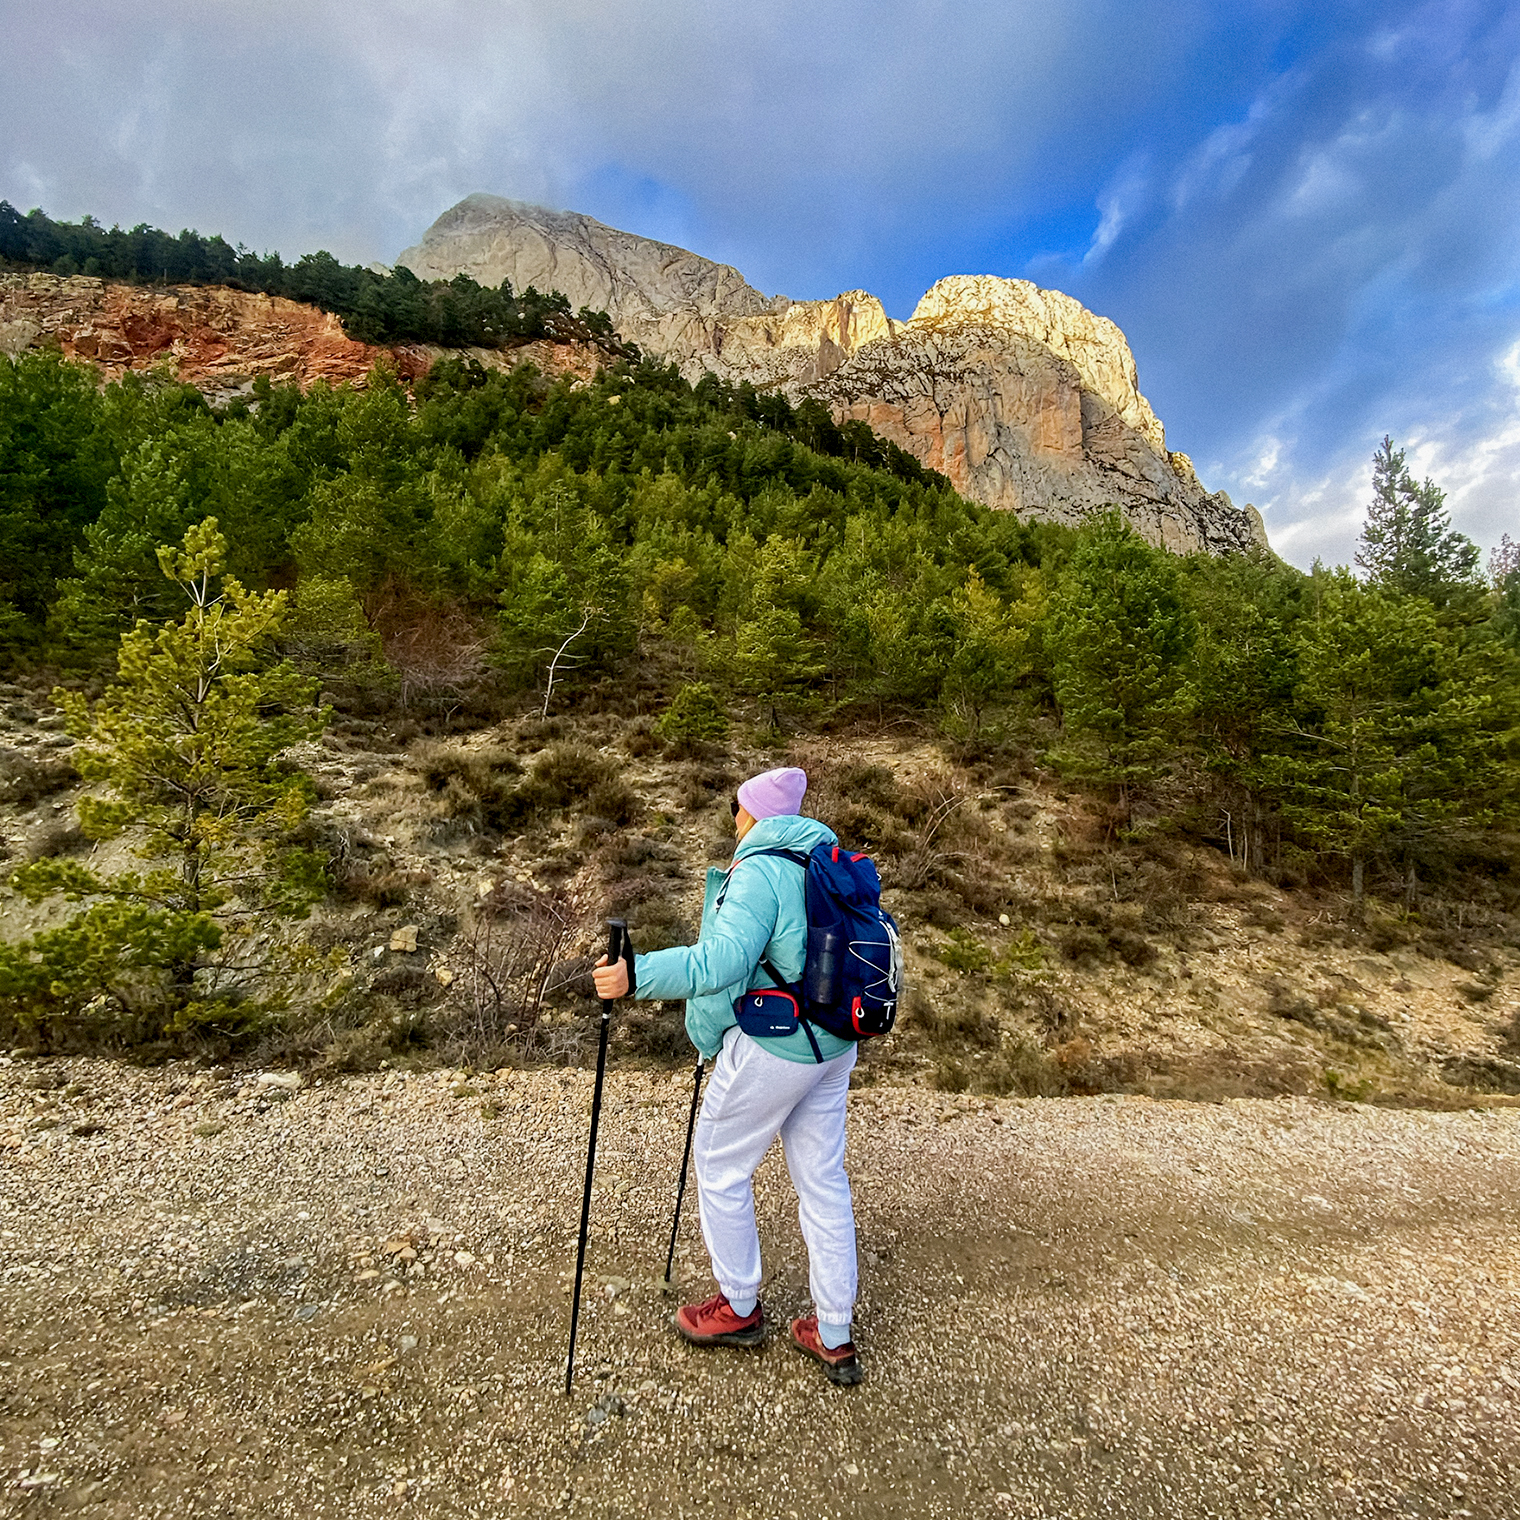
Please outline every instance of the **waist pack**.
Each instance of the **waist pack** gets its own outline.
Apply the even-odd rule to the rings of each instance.
[[[744,1032],[756,1038],[780,1038],[802,1029],[820,1063],[822,1059],[811,1025],[848,1042],[884,1036],[892,1030],[903,989],[901,945],[896,921],[880,904],[880,878],[868,855],[821,843],[808,854],[776,848],[753,852],[785,859],[805,870],[807,946],[801,982],[787,983],[765,958],[759,964],[774,986],[747,990],[734,1004],[735,1018]]]

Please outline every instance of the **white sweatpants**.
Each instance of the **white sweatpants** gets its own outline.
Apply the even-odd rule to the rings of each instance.
[[[851,1322],[857,1286],[856,1238],[850,1185],[844,1169],[846,1102],[849,1078],[857,1053],[855,1047],[823,1064],[793,1062],[768,1053],[760,1043],[733,1026],[726,1033],[702,1103],[693,1147],[702,1231],[718,1286],[729,1300],[756,1298],[763,1277],[751,1179],[779,1132],[791,1178],[799,1200],[799,1221],[809,1254],[810,1286],[820,1323],[847,1327]]]

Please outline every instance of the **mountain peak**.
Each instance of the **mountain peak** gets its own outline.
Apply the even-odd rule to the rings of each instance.
[[[1140,391],[1135,362],[1122,330],[1069,296],[1019,279],[959,274],[936,282],[905,324],[891,320],[871,293],[853,289],[825,302],[763,296],[734,268],[678,247],[612,228],[590,217],[477,192],[446,211],[398,261],[424,279],[448,279],[463,271],[483,285],[561,291],[573,306],[606,311],[622,336],[677,365],[689,380],[707,372],[799,398],[816,395],[841,421],[857,417],[943,474],[964,494],[992,506],[1072,523],[1117,504],[1150,541],[1178,550],[1231,550],[1266,543],[1259,516],[1203,489],[1186,456],[1168,452],[1163,426]]]

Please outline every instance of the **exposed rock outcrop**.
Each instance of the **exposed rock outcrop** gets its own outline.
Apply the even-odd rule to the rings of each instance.
[[[1176,551],[1239,549],[1266,542],[1260,516],[1204,489],[1185,455],[1168,452],[1163,427],[1139,389],[1134,358],[1119,327],[1068,297],[1021,280],[959,275],[938,281],[905,324],[890,319],[874,295],[852,290],[829,301],[803,302],[762,295],[735,270],[679,248],[628,234],[576,213],[555,212],[487,195],[473,195],[443,215],[399,261],[423,278],[447,278],[464,271],[483,284],[560,290],[573,306],[607,310],[620,334],[677,363],[689,379],[709,370],[727,379],[825,400],[839,419],[859,418],[947,476],[965,495],[1027,515],[1072,523],[1116,503],[1148,539]]]
[[[29,347],[55,346],[68,358],[92,361],[110,378],[167,365],[175,378],[195,385],[213,399],[236,395],[261,375],[306,386],[317,381],[362,385],[380,358],[407,379],[423,374],[444,350],[428,345],[375,346],[348,339],[337,316],[299,302],[213,286],[142,287],[80,276],[68,278],[41,274],[0,274],[0,353],[14,355]],[[509,351],[479,349],[469,351],[487,366],[508,367],[529,358],[547,372],[591,375],[604,360],[600,352],[575,345],[540,342]]]

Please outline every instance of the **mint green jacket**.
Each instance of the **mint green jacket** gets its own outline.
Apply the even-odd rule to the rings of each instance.
[[[787,859],[755,853],[772,847],[807,853],[818,843],[837,844],[835,833],[817,821],[796,814],[757,821],[739,844],[729,870],[709,869],[698,943],[635,956],[636,998],[643,1000],[687,1000],[686,1029],[694,1045],[708,1061],[716,1057],[726,1031],[735,1024],[733,1001],[751,987],[772,985],[770,978],[756,969],[762,958],[768,959],[787,982],[800,981],[806,953],[805,871]],[[816,1059],[806,1033],[799,1029],[795,1034],[760,1041],[766,1051],[791,1061],[811,1063]],[[849,1049],[849,1044],[814,1026],[812,1032],[825,1062]]]

